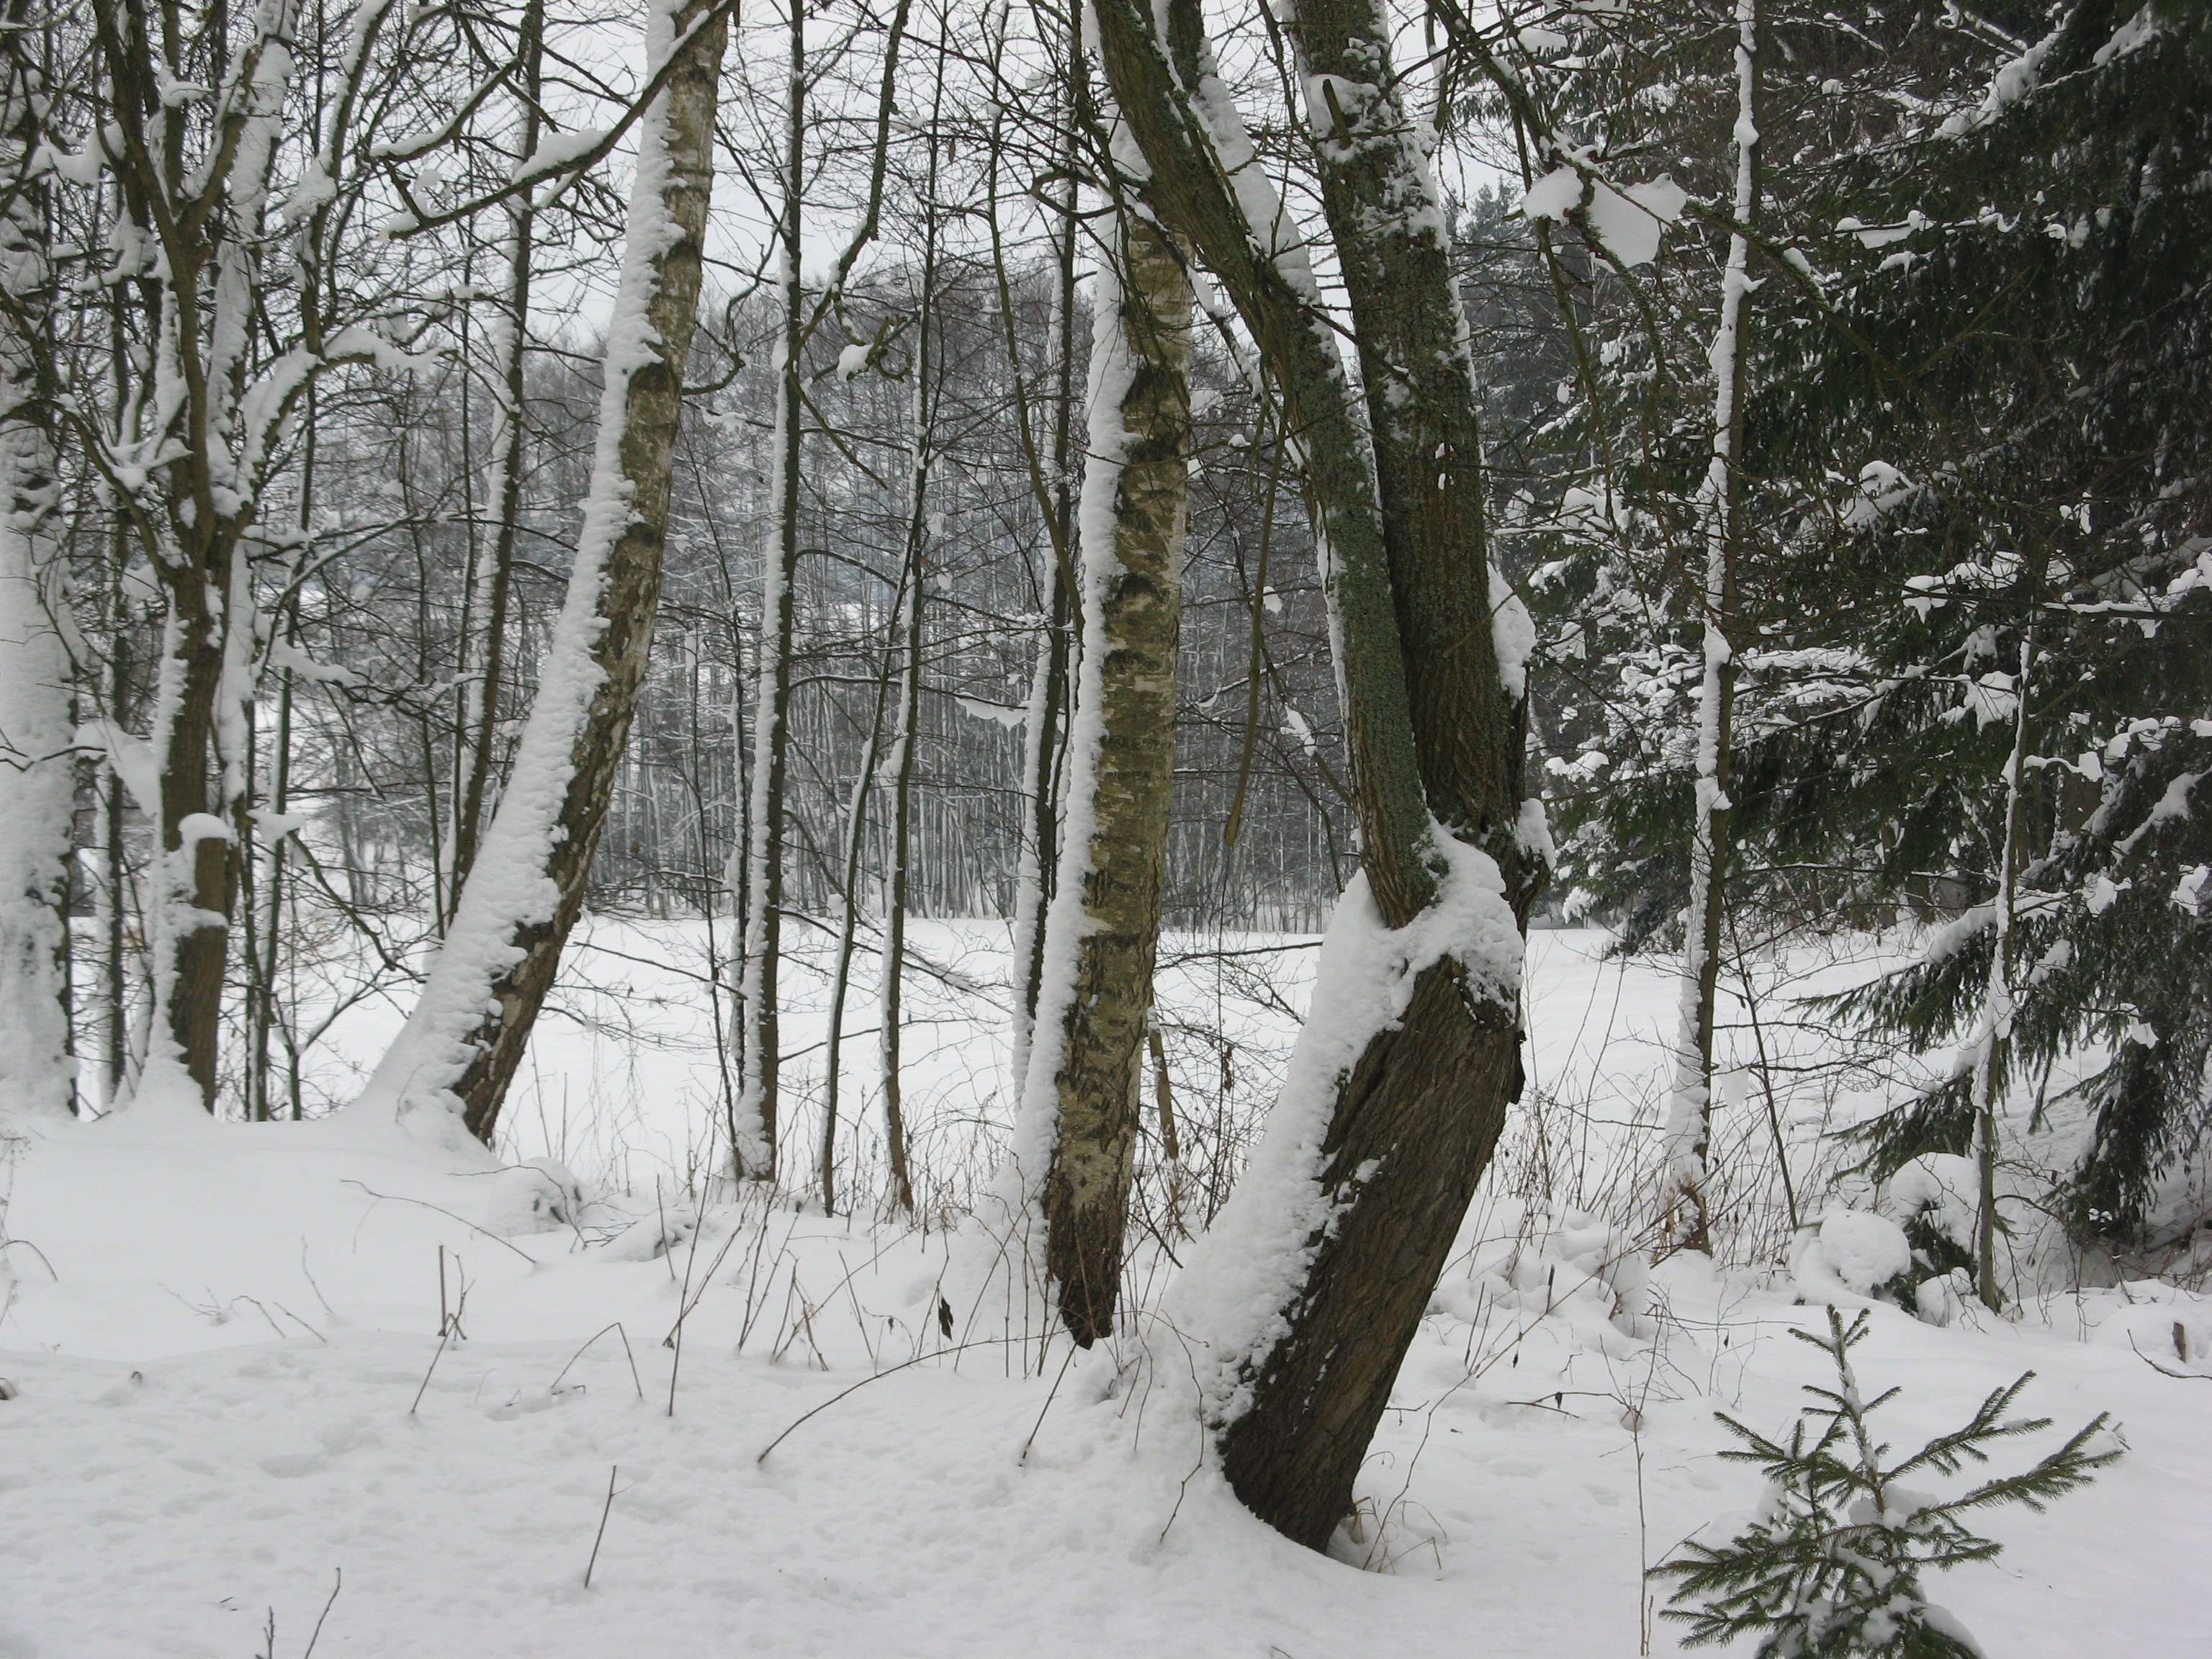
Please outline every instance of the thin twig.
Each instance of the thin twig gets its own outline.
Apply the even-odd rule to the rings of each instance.
[[[317,1620],[306,1647],[302,1650],[301,1659],[311,1659],[329,1613],[337,1600],[343,1583],[342,1569],[334,1568],[334,1587]]]
[[[1018,1338],[981,1339],[921,1354],[867,1376],[802,1414],[783,1431],[757,1455],[756,1464],[763,1463],[767,1456],[804,1423],[868,1383],[919,1364],[924,1360],[965,1352],[969,1349],[1027,1342],[1027,1336]]]
[[[379,1200],[407,1202],[431,1209],[456,1221],[508,1249],[534,1268],[540,1264],[508,1239],[441,1206],[424,1200],[376,1192],[360,1182],[348,1178],[343,1183],[356,1186],[373,1198]]]
[[[1025,1465],[1026,1459],[1067,1370],[1079,1350],[1071,1346],[1017,1460],[1018,1463]]]
[[[583,1353],[609,1331],[615,1331],[621,1334],[626,1354],[629,1355],[629,1362],[638,1396],[641,1401],[644,1397],[641,1382],[627,1338],[626,1331],[620,1322],[615,1322],[598,1332],[578,1349],[549,1387],[549,1393],[557,1392],[561,1382]]]
[[[58,1274],[43,1251],[29,1240],[20,1238],[0,1239],[0,1249],[15,1247],[27,1248],[37,1255],[54,1281],[58,1283]]]
[[[450,1331],[441,1335],[440,1343],[434,1355],[410,1409],[409,1415],[415,1414],[425,1393],[436,1365],[451,1340]]]
[[[2212,1382],[2212,1374],[2179,1371],[2166,1367],[2142,1352],[2130,1334],[2129,1340],[2130,1347],[2144,1363],[2162,1375],[2179,1380],[2194,1380]]]
[[[618,1465],[611,1465],[610,1481],[601,1517],[583,1580],[584,1587],[589,1589],[598,1554],[604,1538],[615,1492]]]

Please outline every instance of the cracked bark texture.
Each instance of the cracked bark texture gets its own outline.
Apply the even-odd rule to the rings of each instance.
[[[1104,571],[1084,570],[1084,585],[1097,591],[1097,611],[1086,618],[1085,652],[1099,653],[1099,739],[1094,776],[1078,782],[1092,794],[1091,830],[1081,856],[1080,936],[1073,941],[1073,983],[1061,1020],[1054,1091],[1058,1137],[1043,1188],[1047,1263],[1065,1325],[1082,1346],[1109,1334],[1118,1294],[1157,945],[1173,769],[1181,575],[1188,507],[1190,417],[1188,374],[1193,296],[1182,257],[1158,227],[1127,210],[1119,215],[1118,305],[1094,325],[1117,332],[1097,349],[1122,354],[1127,379],[1116,412],[1123,434],[1112,502],[1111,544],[1086,526],[1083,559],[1110,558]]]
[[[1431,823],[1492,855],[1522,924],[1544,872],[1518,842],[1524,711],[1502,684],[1493,628],[1474,388],[1435,197],[1413,125],[1398,102],[1383,19],[1370,0],[1304,0],[1286,28],[1310,85],[1328,87],[1314,131],[1326,215],[1352,314],[1367,402],[1357,404],[1325,320],[1245,211],[1218,114],[1208,124],[1206,50],[1197,0],[1166,0],[1164,40],[1152,9],[1126,0],[1097,0],[1102,61],[1151,168],[1146,201],[1217,276],[1253,337],[1298,441],[1315,526],[1329,552],[1364,869],[1383,921],[1404,927],[1436,897]],[[1377,1035],[1339,1080],[1318,1179],[1337,1208],[1286,1310],[1289,1332],[1250,1367],[1250,1407],[1218,1428],[1223,1469],[1243,1501],[1285,1534],[1319,1549],[1352,1507],[1353,1481],[1469,1200],[1521,1086],[1517,1009],[1445,959],[1418,976],[1403,1018]]]
[[[517,929],[514,942],[524,954],[492,987],[497,1010],[478,1034],[477,1054],[455,1085],[468,1129],[487,1144],[583,902],[589,872],[632,723],[657,617],[683,378],[696,319],[704,232],[712,178],[714,117],[727,23],[718,16],[683,45],[684,60],[667,82],[665,138],[668,173],[662,198],[671,240],[656,258],[647,317],[659,345],[651,362],[635,367],[629,378],[619,464],[631,490],[627,520],[608,558],[597,614],[605,621],[591,654],[605,675],[574,743],[571,774],[547,868],[560,893],[552,917]],[[708,0],[692,0],[673,15],[678,40],[708,9]]]

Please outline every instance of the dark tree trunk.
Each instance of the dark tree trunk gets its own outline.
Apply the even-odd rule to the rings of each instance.
[[[1370,0],[1305,0],[1291,27],[1303,70],[1352,100],[1322,146],[1322,198],[1352,311],[1368,403],[1361,422],[1313,294],[1254,234],[1227,174],[1243,136],[1216,125],[1182,92],[1209,70],[1197,0],[1169,0],[1164,41],[1152,9],[1129,0],[1099,0],[1099,41],[1109,79],[1150,165],[1147,201],[1223,282],[1283,399],[1285,428],[1298,431],[1312,514],[1329,551],[1364,871],[1382,923],[1404,928],[1437,898],[1440,833],[1480,848],[1497,862],[1516,920],[1524,919],[1543,871],[1518,840],[1522,715],[1503,680],[1494,635],[1472,369],[1437,211],[1410,118],[1397,106],[1383,22]],[[1224,1472],[1254,1511],[1291,1537],[1318,1548],[1351,1508],[1353,1479],[1520,1080],[1516,998],[1446,958],[1419,975],[1402,1018],[1375,1034],[1338,1083],[1316,1182],[1335,1212],[1285,1312],[1288,1334],[1246,1363],[1249,1407],[1219,1427]]]
[[[1224,1471],[1239,1496],[1255,1512],[1293,1540],[1320,1550],[1352,1508],[1352,1489],[1407,1351],[1425,1311],[1477,1182],[1488,1165],[1519,1081],[1518,1033],[1493,1005],[1472,999],[1459,964],[1448,959],[1421,974],[1401,1024],[1372,1042],[1341,1088],[1323,1149],[1324,1189],[1358,1195],[1323,1237],[1289,1316],[1292,1330],[1255,1372],[1253,1408],[1227,1426],[1219,1441]],[[1363,1182],[1353,1177],[1371,1159],[1376,1167]]]

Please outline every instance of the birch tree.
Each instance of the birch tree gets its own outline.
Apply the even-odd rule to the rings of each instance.
[[[1081,234],[1074,150],[1084,96],[1085,61],[1080,6],[1070,6],[1058,64],[1064,128],[1058,162],[1062,177],[1053,206],[1053,302],[1048,359],[1051,441],[1048,456],[1040,456],[1010,332],[1009,357],[1016,362],[1017,410],[1035,492],[1045,522],[1048,555],[1038,586],[1044,598],[1024,717],[1020,786],[1025,811],[1011,931],[1011,1075],[1018,1099],[1026,1083],[1044,962],[1045,928],[1057,869],[1060,780],[1070,664],[1072,549],[1075,539],[1075,336],[1079,243]]]
[[[513,574],[523,519],[527,347],[537,230],[535,194],[525,190],[510,196],[504,205],[506,283],[492,330],[495,370],[491,382],[498,423],[492,439],[491,504],[495,516],[492,546],[471,573],[470,613],[465,626],[462,727],[457,746],[459,776],[451,855],[451,891],[456,901],[471,868],[494,795],[493,764],[504,673]],[[515,118],[517,153],[526,158],[537,152],[544,128],[542,115],[544,9],[542,0],[528,0],[521,17]]]
[[[677,427],[701,278],[719,76],[727,29],[724,8],[710,0],[660,0],[647,15],[647,76],[662,83],[640,120],[623,264],[604,360],[597,444],[574,567],[506,791],[490,823],[446,939],[409,1023],[380,1061],[360,1103],[375,1110],[455,1109],[471,1133],[487,1142],[586,895],[586,884],[637,702],[658,610]]]
[[[1181,572],[1188,508],[1190,433],[1188,364],[1193,296],[1182,252],[1158,227],[1124,204],[1093,278],[1088,442],[1079,514],[1080,657],[1069,744],[1061,856],[1043,947],[1045,963],[1014,1156],[1025,1178],[1042,1181],[1046,1265],[1064,1324],[1084,1347],[1110,1333],[1118,1292],[1161,908],[1161,889],[1174,767]]]

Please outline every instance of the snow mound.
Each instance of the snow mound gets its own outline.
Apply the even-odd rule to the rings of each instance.
[[[1873,1211],[1846,1209],[1832,1212],[1814,1232],[1803,1237],[1792,1254],[1790,1273],[1810,1300],[1842,1300],[1871,1297],[1876,1289],[1908,1273],[1913,1265],[1911,1247],[1899,1224]]]

